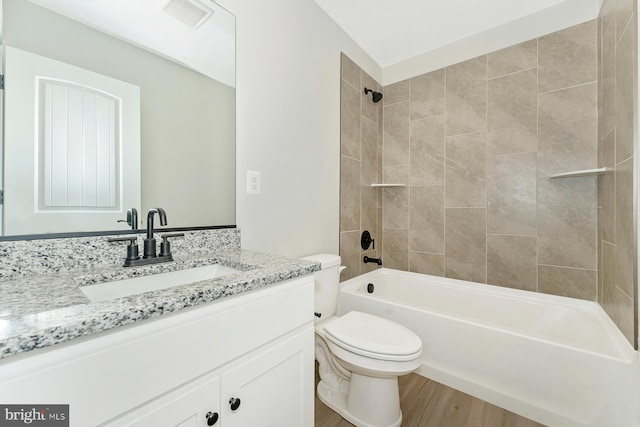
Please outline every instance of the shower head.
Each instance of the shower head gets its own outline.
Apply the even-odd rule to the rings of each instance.
[[[364,92],[365,94],[372,93],[372,99],[374,103],[377,103],[382,99],[383,95],[382,93],[375,91],[372,90],[365,87],[364,90]]]

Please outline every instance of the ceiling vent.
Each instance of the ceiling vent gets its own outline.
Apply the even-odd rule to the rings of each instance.
[[[199,27],[213,15],[214,11],[212,7],[206,4],[209,2],[197,0],[170,0],[163,9],[167,13],[190,27],[195,29]]]

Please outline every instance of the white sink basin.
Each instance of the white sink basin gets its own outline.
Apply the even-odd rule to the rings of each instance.
[[[126,279],[118,281],[102,283],[93,285],[81,286],[80,289],[91,302],[97,302],[106,301],[156,290],[165,289],[172,287],[233,274],[241,272],[238,270],[217,264],[165,273]]]

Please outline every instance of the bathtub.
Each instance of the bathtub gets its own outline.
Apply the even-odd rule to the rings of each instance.
[[[635,427],[640,425],[640,370],[636,352],[597,303],[568,298],[382,268],[341,283],[339,314],[356,310],[381,316],[405,325],[421,337],[424,350],[419,374],[549,426]],[[373,293],[368,293],[366,286],[370,283],[374,285]]]

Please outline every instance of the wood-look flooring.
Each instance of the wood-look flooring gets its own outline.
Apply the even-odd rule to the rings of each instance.
[[[403,416],[402,427],[544,427],[543,425],[515,414],[476,398],[415,374],[409,374],[399,378],[400,399]],[[322,403],[316,395],[315,402],[315,427],[351,427],[352,425]]]

